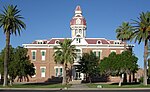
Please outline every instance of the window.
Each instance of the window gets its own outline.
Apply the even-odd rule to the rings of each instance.
[[[82,56],[82,49],[81,48],[77,48],[75,53],[76,53],[77,56],[76,57],[74,63],[78,63],[80,60]]]
[[[93,52],[97,57],[101,58],[101,55],[102,51],[100,50],[93,50]]]
[[[62,66],[56,66],[54,67],[55,71],[55,76],[58,77],[62,77],[63,75],[63,70]]]
[[[36,58],[36,50],[32,50],[31,53],[32,51],[32,60],[34,60],[35,62]]]
[[[60,75],[61,77],[63,72],[61,71],[63,71],[61,67],[60,70]]]
[[[114,44],[120,44],[120,42],[119,41],[115,41]]]
[[[45,77],[46,73],[46,67],[40,67],[41,71],[41,77]]]
[[[81,24],[81,20],[79,18],[76,20],[76,24]]]
[[[98,39],[97,44],[101,44],[101,41],[99,40]]]
[[[120,54],[121,53],[125,50],[120,50]]]
[[[46,60],[45,59],[46,54],[46,50],[41,50],[42,61]]]
[[[76,43],[81,43],[81,39],[80,38],[76,38]]]
[[[61,41],[57,40],[56,39],[55,44],[59,44],[59,42]]]
[[[80,35],[82,32],[82,30],[80,28],[79,31]]]
[[[36,67],[34,67],[35,71],[35,75],[31,76],[33,77],[36,77]]]
[[[56,78],[59,74],[58,73],[58,68],[56,68]]]
[[[78,32],[78,31],[76,28],[75,33],[76,36]]]
[[[38,44],[42,44],[42,42],[38,42]]]

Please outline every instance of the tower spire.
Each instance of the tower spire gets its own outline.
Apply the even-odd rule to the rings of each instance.
[[[75,10],[75,14],[81,14],[82,12],[81,7],[78,5]]]
[[[85,38],[86,36],[86,27],[87,29],[86,24],[86,20],[82,15],[82,11],[80,6],[78,6],[80,5],[76,6],[75,10],[75,14],[71,20],[70,22],[70,26],[72,33],[72,38]]]

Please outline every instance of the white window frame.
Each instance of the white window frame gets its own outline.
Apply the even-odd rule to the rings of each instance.
[[[98,39],[97,44],[102,44],[101,40],[99,40]],[[101,43],[98,43],[99,42]]]
[[[120,44],[120,41],[114,41],[114,44]]]
[[[46,67],[42,66],[41,68],[40,66],[41,76],[42,77],[46,77],[46,71]],[[44,74],[42,74],[42,68],[44,68],[45,70]]]
[[[96,57],[97,55],[97,53],[100,52],[100,59],[102,59],[102,50],[92,50],[93,53],[96,52]]]
[[[111,53],[114,52],[116,53],[116,50],[112,50],[110,51]]]
[[[36,54],[37,50],[31,50],[32,58],[33,61],[36,61]],[[33,59],[33,52],[35,52],[35,59]]]
[[[55,77],[62,77],[63,75],[63,66],[54,66],[55,72]],[[60,70],[62,67],[62,75],[59,74],[61,74]],[[56,69],[58,69],[58,73],[56,75]]]
[[[36,67],[34,67],[35,71],[35,75],[31,76],[33,77],[36,77]]]
[[[44,61],[45,61],[46,53],[46,50],[41,50],[41,60]],[[42,52],[44,52],[45,54],[45,56],[42,56]]]
[[[76,38],[75,41],[76,39],[76,43],[81,43],[81,38]],[[77,41],[77,39],[78,39],[78,40]]]
[[[55,44],[59,44],[59,42],[61,41],[57,40],[56,39]]]
[[[1,72],[0,74],[0,81],[1,79]]]
[[[121,53],[125,50],[120,50],[120,54]]]

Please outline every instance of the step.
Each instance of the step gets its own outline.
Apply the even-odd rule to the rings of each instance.
[[[70,81],[69,84],[81,84],[82,80],[72,80],[74,81]]]

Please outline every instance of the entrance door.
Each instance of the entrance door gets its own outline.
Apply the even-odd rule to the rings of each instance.
[[[76,72],[75,80],[76,78],[76,80],[80,80],[81,79],[80,76],[80,72]]]

